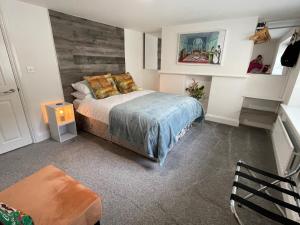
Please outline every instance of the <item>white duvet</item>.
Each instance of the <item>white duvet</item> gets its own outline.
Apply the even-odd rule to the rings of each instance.
[[[144,90],[142,91],[137,91],[126,94],[122,94],[113,96],[103,99],[87,99],[80,101],[80,103],[76,111],[81,114],[85,116],[99,121],[108,125],[109,123],[109,114],[111,109],[115,106],[123,103],[138,97],[154,92],[155,91],[148,90]]]

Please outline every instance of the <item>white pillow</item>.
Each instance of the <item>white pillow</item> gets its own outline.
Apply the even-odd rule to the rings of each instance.
[[[77,99],[82,100],[90,98],[94,98],[93,97],[91,93],[87,94],[77,91],[70,94],[75,97]]]
[[[82,93],[87,94],[91,94],[91,90],[90,89],[87,81],[85,80],[71,84],[74,89]]]

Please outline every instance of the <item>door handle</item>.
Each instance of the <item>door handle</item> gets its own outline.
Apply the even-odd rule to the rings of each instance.
[[[14,93],[16,90],[14,89],[10,89],[10,90],[2,92],[2,94],[6,94],[5,95]]]

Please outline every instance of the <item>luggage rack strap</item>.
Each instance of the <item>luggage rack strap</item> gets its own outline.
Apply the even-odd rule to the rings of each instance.
[[[271,178],[285,182],[286,182],[294,186],[296,186],[296,183],[293,181],[289,179],[282,177],[279,176],[262,170],[256,168],[248,165],[242,162],[238,162],[237,165],[253,171],[255,172]]]
[[[231,200],[233,200],[243,205],[272,220],[275,221],[279,222],[285,225],[300,225],[300,223],[297,222],[272,212],[257,205],[235,194],[231,194]]]
[[[298,193],[291,191],[287,189],[282,188],[278,186],[265,181],[258,178],[254,177],[242,172],[238,171],[237,170],[235,174],[239,176],[247,179],[260,184],[271,188],[281,192],[287,194],[296,198],[300,199],[300,197]]]
[[[298,213],[300,213],[300,208],[296,206],[286,202],[278,199],[266,194],[263,192],[258,191],[241,183],[237,182],[234,182],[233,185],[234,186],[238,188],[240,188],[264,199],[276,204],[294,211]]]

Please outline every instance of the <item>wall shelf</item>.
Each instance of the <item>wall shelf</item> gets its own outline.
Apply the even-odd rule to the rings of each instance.
[[[246,78],[249,76],[245,75],[240,75],[224,74],[219,74],[213,73],[215,74],[198,73],[185,72],[163,71],[161,70],[157,72],[160,74],[178,75],[193,76],[204,76],[217,77],[221,77],[238,78]],[[206,65],[200,65],[203,66],[208,66]]]
[[[244,98],[248,98],[262,100],[276,101],[281,103],[281,102],[285,101],[281,98],[272,97],[264,96],[257,96],[253,95],[251,96],[243,96]]]
[[[260,110],[248,108],[242,108],[240,116],[240,124],[261,128],[267,129],[271,129],[277,117],[277,113],[273,112]]]

